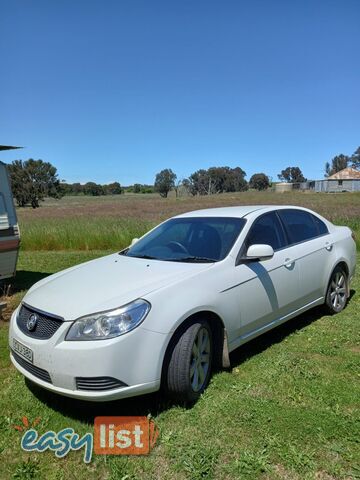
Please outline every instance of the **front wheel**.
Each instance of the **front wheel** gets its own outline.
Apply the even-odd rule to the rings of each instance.
[[[347,293],[348,279],[345,270],[339,266],[334,269],[330,279],[325,301],[325,306],[328,313],[333,314],[338,313],[343,310],[346,304],[347,300]]]
[[[171,353],[166,376],[166,385],[168,393],[173,397],[180,401],[187,402],[192,402],[196,401],[209,383],[211,372],[213,352],[213,344],[212,333],[209,324],[205,321],[200,321],[189,326],[176,336]]]

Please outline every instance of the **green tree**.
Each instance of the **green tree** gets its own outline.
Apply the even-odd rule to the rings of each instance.
[[[245,179],[246,173],[240,167],[236,167],[231,169],[229,167],[225,167],[225,174],[226,178],[224,184],[224,192],[235,192],[244,191],[248,190],[248,183]]]
[[[26,161],[18,160],[13,161],[8,167],[11,180],[12,191],[19,207],[30,203],[33,208],[39,207],[39,202],[44,200],[45,197],[60,198],[63,196],[63,191],[58,178],[57,169],[47,161],[30,159]]]
[[[167,197],[169,192],[175,185],[175,181],[177,177],[175,173],[170,169],[164,169],[156,175],[154,186],[155,190],[159,193],[161,197],[165,198]]]
[[[62,181],[61,184],[62,191],[64,195],[79,195],[84,193],[83,190],[83,186],[79,183],[72,183],[72,184],[65,182],[67,181]]]
[[[103,188],[102,185],[97,184],[93,182],[88,182],[84,185],[83,190],[85,195],[98,196],[104,195],[105,193]]]
[[[133,192],[136,193],[141,193],[142,187],[142,185],[138,183],[137,183],[133,185]]]
[[[325,168],[325,177],[328,177],[348,167],[350,160],[348,156],[343,154],[339,154],[334,157],[331,161],[331,163],[327,162],[326,161]]]
[[[210,177],[207,170],[201,169],[189,175],[189,178],[184,180],[183,184],[188,190],[190,194],[195,195],[199,194],[200,195],[207,195],[216,192],[212,190],[214,190],[214,186]]]
[[[266,174],[262,173],[258,173],[251,176],[249,183],[250,188],[252,188],[261,191],[261,190],[265,190],[270,186],[270,182],[268,177]]]
[[[83,185],[82,185],[78,182],[71,184],[72,190],[72,194],[75,195],[79,195],[83,193]]]
[[[120,183],[118,182],[114,182],[103,186],[103,188],[105,192],[106,195],[115,195],[120,194],[122,193],[122,189]]]
[[[248,185],[245,179],[246,174],[240,167],[232,168],[226,166],[224,167],[212,167],[207,170],[201,169],[190,175],[189,178],[184,180],[183,184],[192,195],[209,195],[217,193],[227,192],[242,191],[247,190]]]
[[[287,167],[284,171],[283,169],[279,175],[278,173],[278,177],[281,181],[291,183],[297,183],[306,182],[307,179],[304,177],[302,172],[300,168],[298,167]]]
[[[355,168],[360,169],[360,145],[352,155],[351,157],[352,167]]]

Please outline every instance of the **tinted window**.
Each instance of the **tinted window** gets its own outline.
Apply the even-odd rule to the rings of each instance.
[[[318,227],[314,221],[313,216],[309,213],[304,211],[298,210],[294,210],[290,209],[288,210],[279,210],[278,213],[283,223],[287,233],[289,240],[291,244],[297,243],[308,240],[315,237],[319,235],[318,231]]]
[[[174,261],[212,261],[222,260],[227,255],[234,244],[246,221],[241,218],[219,217],[185,217],[171,219],[156,228],[123,253],[124,255],[136,257],[151,258],[159,260]]]
[[[262,216],[257,220],[254,223],[251,229],[247,238],[247,249],[250,245],[259,244],[266,244],[271,246],[275,250],[279,249],[285,246],[286,242],[283,231],[277,216],[273,211],[272,213],[266,214]]]
[[[319,235],[329,234],[328,229],[324,222],[317,217],[313,215],[311,215],[314,221],[318,228]]]

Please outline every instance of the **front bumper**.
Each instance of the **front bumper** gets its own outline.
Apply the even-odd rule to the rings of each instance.
[[[19,362],[18,357],[11,352],[10,356],[13,364],[22,374],[33,382],[46,389],[65,396],[93,401],[107,401],[149,393],[158,390],[160,386],[162,363],[168,340],[167,335],[150,331],[140,327],[122,336],[107,340],[87,341],[65,341],[65,336],[72,322],[64,322],[51,338],[46,340],[32,338],[21,331],[18,327],[16,321],[17,309],[12,315],[9,332],[9,345],[12,350],[14,339],[29,348],[33,351],[33,364]],[[84,378],[112,377],[127,385],[105,390],[87,391],[77,389],[76,378]],[[39,369],[43,370],[49,374],[51,382],[45,381],[36,374]]]

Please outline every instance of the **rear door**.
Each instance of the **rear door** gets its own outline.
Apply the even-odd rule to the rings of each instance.
[[[294,257],[299,265],[300,280],[299,285],[299,296],[301,299],[301,306],[318,301],[324,294],[324,288],[327,282],[329,273],[329,265],[334,265],[335,249],[326,225],[317,217],[306,211],[294,209],[284,209],[277,211],[285,229],[289,242],[294,248]]]
[[[262,261],[241,261],[235,268],[238,281],[237,294],[240,316],[240,335],[245,337],[250,335],[271,322],[298,308],[299,270],[292,247],[288,247],[285,233],[276,212],[271,212],[262,215],[254,221],[244,242],[243,250],[245,254],[250,245],[257,244],[270,244],[274,250],[273,258]]]

